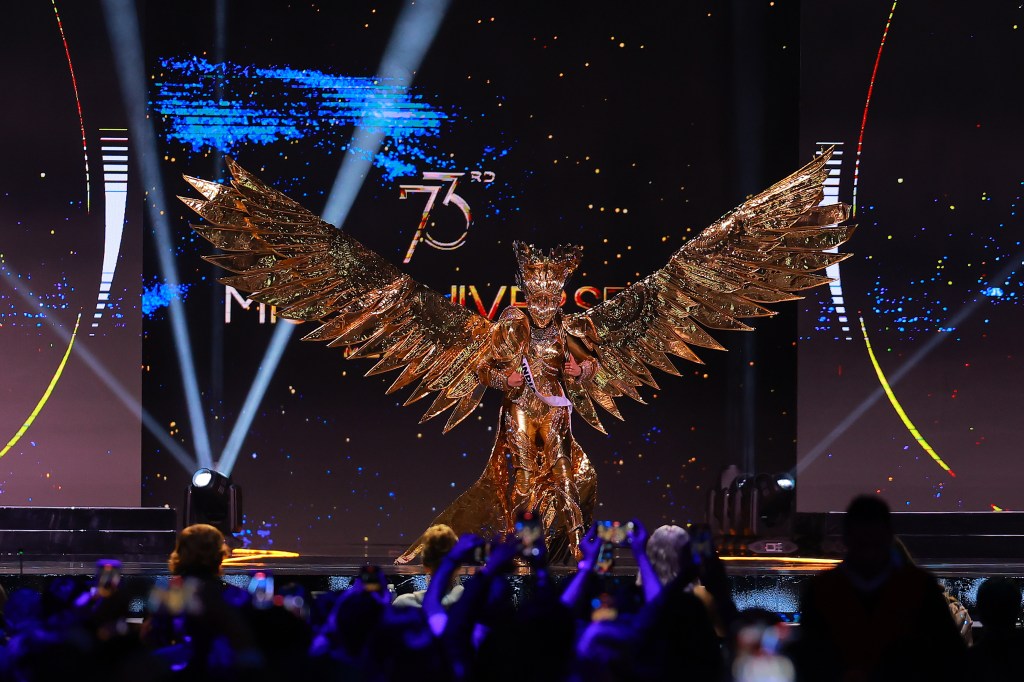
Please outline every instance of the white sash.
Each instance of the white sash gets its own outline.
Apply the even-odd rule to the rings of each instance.
[[[560,396],[548,396],[543,394],[538,390],[528,362],[524,355],[521,363],[522,373],[527,384],[533,391],[539,399],[549,406],[554,407],[565,407],[572,411],[572,404],[566,397]]]

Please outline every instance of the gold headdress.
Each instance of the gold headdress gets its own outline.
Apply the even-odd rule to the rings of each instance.
[[[513,247],[519,268],[518,281],[520,287],[528,297],[538,294],[546,294],[560,297],[566,283],[579,264],[582,257],[582,247],[573,245],[562,245],[552,248],[548,254],[532,245],[515,240]]]

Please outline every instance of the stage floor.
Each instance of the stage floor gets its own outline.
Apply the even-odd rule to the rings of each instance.
[[[387,575],[404,576],[423,575],[423,569],[418,561],[398,566],[393,561],[403,548],[374,546],[359,551],[337,556],[306,555],[280,550],[237,549],[224,564],[224,575],[247,575],[256,569],[267,569],[281,575],[302,576],[355,576],[362,566],[369,564],[381,566]],[[97,555],[27,556],[0,554],[0,576],[33,575],[91,575],[95,569],[95,560],[106,557]],[[766,557],[736,557],[722,556],[730,575],[749,577],[776,575],[807,576],[834,566],[839,560],[826,558]],[[1024,560],[983,559],[925,560],[918,563],[939,577],[968,578],[997,576],[1024,577]],[[168,575],[166,560],[156,557],[122,559],[122,571],[124,575],[147,576]],[[636,574],[636,563],[626,554],[617,558],[613,571],[616,576]],[[575,565],[553,565],[548,570],[554,574],[569,574],[575,572]],[[522,576],[531,573],[527,567],[517,567],[514,572]],[[473,573],[475,567],[465,567],[462,572]]]

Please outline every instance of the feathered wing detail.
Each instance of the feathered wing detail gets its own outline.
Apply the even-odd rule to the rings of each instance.
[[[366,375],[399,369],[403,370],[387,392],[419,382],[406,405],[434,392],[438,393],[424,417],[425,421],[453,407],[445,432],[467,417],[479,403],[486,387],[478,379],[475,368],[488,358],[491,323],[483,317],[455,304],[401,272],[386,260],[275,189],[267,186],[228,158],[227,162],[234,181],[228,186],[185,176],[205,199],[179,198],[207,221],[205,225],[192,225],[193,230],[226,253],[204,258],[234,274],[219,281],[247,293],[252,300],[276,306],[280,318],[321,323],[303,339],[356,348],[350,357],[380,357]]]
[[[591,400],[621,420],[614,399],[625,395],[642,402],[636,388],[643,384],[658,388],[648,366],[678,375],[669,355],[701,363],[692,346],[723,350],[705,329],[752,330],[740,320],[776,314],[762,305],[800,298],[792,293],[831,281],[817,272],[850,256],[833,250],[851,237],[855,226],[837,226],[849,217],[849,207],[843,204],[820,206],[831,148],[803,168],[736,207],[674,253],[667,265],[585,312],[563,317],[565,332],[581,341],[600,361],[599,372],[582,386]],[[600,430],[599,421],[586,419]]]

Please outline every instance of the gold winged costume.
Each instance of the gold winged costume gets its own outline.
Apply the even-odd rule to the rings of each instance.
[[[739,320],[776,314],[762,305],[800,298],[792,293],[830,281],[816,272],[849,256],[835,250],[853,234],[853,226],[838,226],[849,217],[846,204],[821,206],[829,149],[803,168],[741,204],[678,249],[665,266],[583,313],[560,314],[561,291],[582,257],[581,247],[557,247],[547,254],[530,245],[514,243],[527,309],[508,307],[495,322],[454,303],[404,274],[383,258],[229,160],[233,182],[228,186],[185,176],[204,199],[180,198],[207,222],[191,227],[225,254],[204,257],[233,274],[220,280],[259,302],[276,306],[279,317],[319,323],[304,339],[353,349],[350,358],[379,358],[366,375],[402,370],[387,393],[417,383],[405,405],[434,394],[422,422],[449,411],[445,433],[474,411],[488,387],[504,392],[496,441],[482,476],[432,522],[449,524],[458,533],[498,534],[511,531],[519,511],[539,510],[553,560],[577,555],[580,535],[590,522],[596,498],[596,473],[570,431],[572,411],[603,433],[595,404],[622,420],[614,399],[625,396],[641,402],[640,385],[658,387],[648,367],[679,375],[668,355],[700,363],[692,347],[723,349],[705,329],[752,330]],[[407,562],[423,548],[418,538],[398,561]]]

